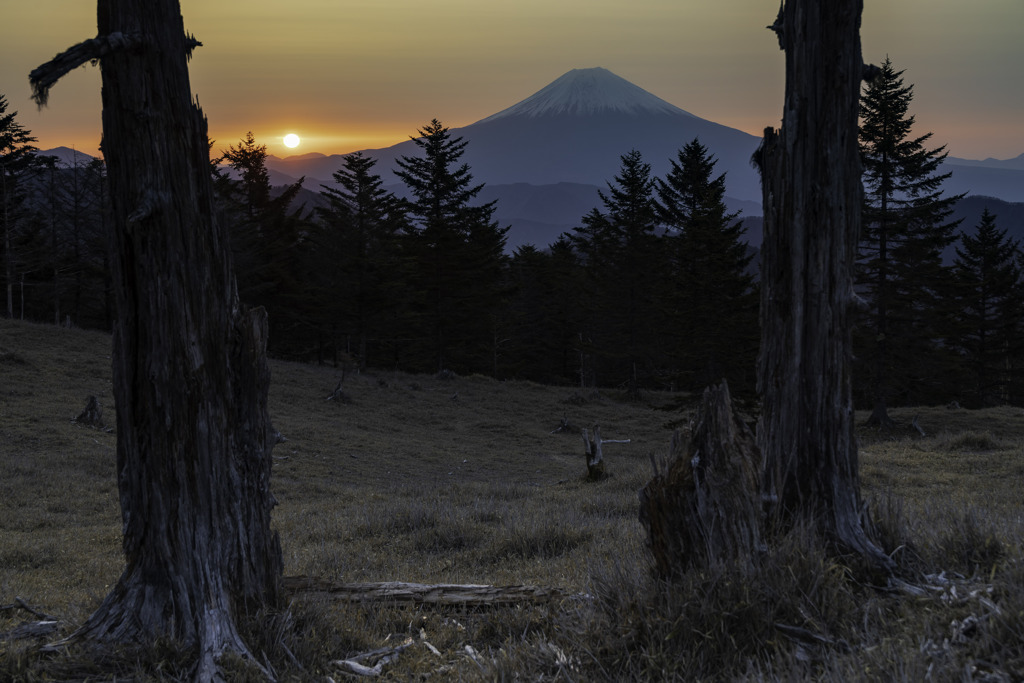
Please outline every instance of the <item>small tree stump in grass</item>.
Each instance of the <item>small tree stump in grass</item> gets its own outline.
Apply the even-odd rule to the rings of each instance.
[[[752,557],[761,545],[762,514],[760,480],[761,456],[754,437],[747,425],[733,413],[727,384],[723,381],[720,386],[706,388],[694,426],[687,432],[675,431],[667,464],[654,461],[655,476],[640,492],[640,520],[647,532],[648,540],[658,574],[667,579],[694,563],[711,563],[718,560]]]
[[[82,412],[74,419],[76,423],[100,429],[103,429],[102,410],[100,403],[95,395],[88,396],[86,405]]]
[[[595,481],[602,479],[605,475],[605,464],[603,460],[602,447],[602,440],[600,434],[600,429],[596,424],[593,428],[593,440],[590,439],[587,428],[582,430],[582,437],[584,444],[588,480]]]
[[[344,379],[341,379],[331,394],[326,397],[326,401],[333,401],[345,404],[351,404],[352,400],[350,396],[343,391],[343,383]]]

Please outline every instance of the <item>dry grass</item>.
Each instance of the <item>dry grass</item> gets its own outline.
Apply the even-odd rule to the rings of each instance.
[[[283,681],[344,679],[334,662],[411,637],[416,643],[384,670],[391,679],[488,680],[924,680],[959,680],[999,671],[1011,680],[1024,678],[1024,571],[1020,557],[1024,414],[1020,409],[892,411],[901,428],[894,433],[862,432],[861,473],[881,537],[912,583],[939,586],[922,598],[872,588],[803,532],[780,540],[753,572],[726,566],[695,570],[670,587],[652,580],[637,518],[637,492],[650,476],[649,456],[666,453],[672,426],[687,417],[660,409],[680,397],[656,394],[637,404],[621,396],[477,377],[446,379],[381,372],[349,378],[343,387],[351,402],[325,401],[341,377],[334,369],[272,362],[271,414],[286,440],[274,450],[275,525],[281,532],[287,574],[311,574],[330,580],[534,584],[561,588],[569,597],[557,603],[490,610],[347,604],[308,594],[294,597],[274,611],[247,618],[247,639]],[[90,393],[98,396],[113,424],[108,335],[0,320],[0,606],[18,599],[61,619],[65,633],[95,608],[122,569],[113,434],[72,423]],[[75,649],[57,658],[41,658],[30,639],[0,643],[0,678],[176,680],[187,676],[189,656],[173,643],[157,643],[142,653]],[[605,447],[611,478],[587,483],[579,434],[552,434],[564,418],[577,427],[600,423],[605,439],[632,439]],[[0,634],[33,617],[19,609],[0,610]],[[256,679],[243,662],[230,665],[233,680]],[[915,415],[927,438],[908,428]]]

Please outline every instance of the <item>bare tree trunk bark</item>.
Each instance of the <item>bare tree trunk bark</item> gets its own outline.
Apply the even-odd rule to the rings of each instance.
[[[0,198],[2,198],[3,204],[4,248],[4,257],[6,292],[6,317],[13,320],[13,262],[11,256],[11,244],[10,235],[11,229],[8,205],[9,201],[7,183],[7,174],[5,165],[0,164]]]
[[[852,363],[850,317],[853,301],[852,277],[860,226],[862,193],[858,138],[858,105],[863,67],[859,35],[862,0],[838,0],[832,4],[812,0],[787,0],[775,27],[786,56],[786,97],[781,130],[767,129],[760,153],[765,219],[762,259],[762,338],[758,387],[764,404],[758,439],[765,459],[768,495],[775,502],[773,520],[787,526],[799,518],[810,521],[842,549],[859,553],[888,569],[892,564],[867,536],[862,525],[857,453],[850,376]]]
[[[205,117],[191,98],[186,59],[196,42],[185,35],[178,0],[99,0],[98,37],[74,47],[31,74],[40,102],[60,74],[88,59],[100,58],[103,83],[103,149],[107,164],[114,217],[111,248],[115,303],[113,374],[117,416],[117,460],[126,567],[115,588],[74,637],[123,642],[150,642],[160,635],[171,636],[200,652],[196,678],[207,681],[217,673],[217,659],[225,652],[249,653],[235,626],[240,613],[275,601],[282,567],[279,539],[269,526],[274,499],[269,488],[272,446],[267,408],[269,373],[265,355],[267,320],[262,308],[251,312],[240,306],[231,269],[228,236],[214,220]]]

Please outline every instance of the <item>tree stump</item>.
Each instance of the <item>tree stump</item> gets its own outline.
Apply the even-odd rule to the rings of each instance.
[[[348,404],[352,404],[352,399],[343,389],[344,376],[338,383],[335,389],[326,398],[327,401],[334,401],[339,403]]]
[[[103,429],[102,410],[100,403],[95,395],[88,396],[86,405],[82,412],[74,419],[76,423],[99,429]]]
[[[605,477],[605,464],[603,460],[602,445],[602,440],[600,434],[600,429],[596,424],[593,428],[594,439],[590,440],[587,428],[582,430],[582,437],[584,444],[584,450],[587,469],[587,479],[591,481],[597,481]]]
[[[694,426],[688,431],[675,431],[667,464],[654,461],[655,475],[641,491],[639,517],[646,530],[657,573],[664,578],[670,578],[694,563],[706,564],[729,559],[752,559],[761,547],[761,455],[753,434],[744,422],[733,413],[727,384],[723,381],[720,386],[706,388]]]

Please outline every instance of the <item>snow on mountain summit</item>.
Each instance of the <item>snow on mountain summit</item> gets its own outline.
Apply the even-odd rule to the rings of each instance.
[[[602,67],[571,70],[531,96],[508,108],[477,122],[482,123],[504,118],[517,116],[533,118],[550,115],[589,115],[608,112],[632,114],[649,113],[694,116],[689,113],[663,100]]]

